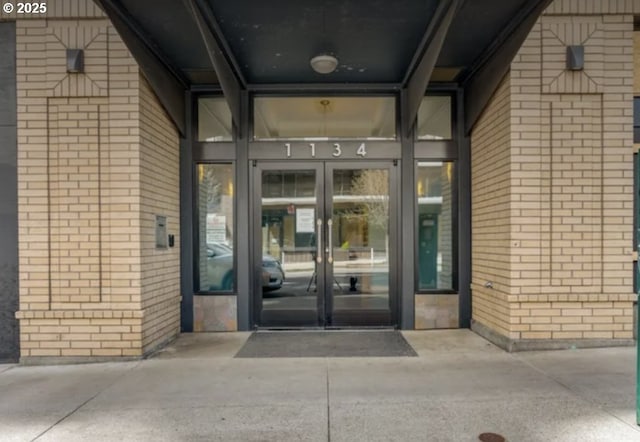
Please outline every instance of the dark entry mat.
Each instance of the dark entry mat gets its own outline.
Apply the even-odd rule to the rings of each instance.
[[[389,330],[387,331],[284,331],[280,332],[264,331],[254,332],[235,356],[236,358],[321,357],[414,357],[418,355],[399,331]]]

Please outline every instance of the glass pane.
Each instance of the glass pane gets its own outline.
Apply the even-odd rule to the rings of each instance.
[[[640,97],[634,97],[634,113],[633,118],[634,122],[633,127],[634,125],[634,143],[640,143]]]
[[[260,140],[289,139],[298,139],[313,140],[333,138],[353,138],[373,140],[382,140],[395,139],[396,135],[395,97],[256,97],[254,103],[254,138]]]
[[[198,141],[215,142],[224,142],[232,140],[232,118],[230,110],[225,99],[220,97],[214,98],[198,98]]]
[[[640,156],[637,152],[633,154],[634,168],[633,172],[634,174],[634,200],[633,223],[634,227],[633,238],[633,250],[637,252],[640,248],[638,246],[640,239],[640,216],[638,212],[640,209]],[[640,269],[638,261],[634,261],[633,284],[634,292],[638,293],[640,289],[640,275],[639,273]]]
[[[419,290],[453,289],[453,251],[452,242],[453,220],[453,191],[452,187],[453,175],[453,162],[419,162],[417,173],[418,225],[418,248]]]
[[[233,168],[231,164],[199,164],[198,168],[199,250],[200,290],[207,291],[232,291],[234,287],[233,215]]]
[[[419,109],[417,120],[417,138],[420,140],[448,140],[452,139],[452,109],[450,96],[427,96],[423,98],[422,103]]]
[[[303,170],[293,171],[271,170],[262,172],[261,234],[262,266],[261,270],[262,286],[262,322],[267,323],[276,317],[285,318],[289,323],[301,325],[315,324],[317,320],[316,259],[316,175],[314,170]]]
[[[368,310],[389,311],[389,174],[387,169],[359,169],[354,170],[334,170],[333,181],[334,185],[332,226],[333,268],[333,310],[338,313],[342,310]]]

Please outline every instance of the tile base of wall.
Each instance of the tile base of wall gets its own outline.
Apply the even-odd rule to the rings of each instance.
[[[459,295],[455,294],[449,295],[415,295],[415,330],[444,329],[459,328]]]
[[[196,296],[194,298],[194,332],[237,331],[237,300],[236,296]]]

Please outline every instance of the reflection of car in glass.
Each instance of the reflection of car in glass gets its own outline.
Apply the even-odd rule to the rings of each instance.
[[[233,290],[233,250],[227,245],[220,243],[207,243],[207,270],[206,281],[209,286],[209,290]],[[285,275],[280,263],[274,258],[268,255],[264,255],[262,259],[262,285],[264,291],[280,289],[285,279]]]

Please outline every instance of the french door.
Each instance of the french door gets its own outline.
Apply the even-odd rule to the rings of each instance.
[[[254,321],[258,327],[359,327],[392,326],[397,324],[396,267],[396,221],[397,207],[396,166],[390,162],[277,162],[255,162],[253,179],[254,199],[253,261]]]

